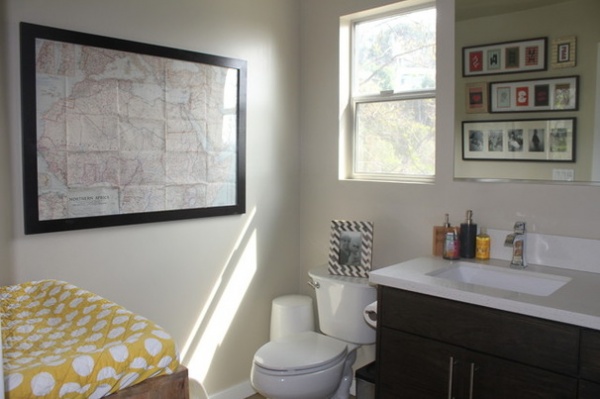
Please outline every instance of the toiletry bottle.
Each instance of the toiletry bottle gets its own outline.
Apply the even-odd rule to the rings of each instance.
[[[486,229],[482,227],[480,233],[476,237],[476,259],[481,260],[489,260],[490,256],[490,252],[491,240],[489,236],[486,232]]]
[[[477,224],[472,222],[472,210],[468,210],[466,213],[466,219],[465,223],[461,223],[460,228],[460,256],[463,258],[475,258],[475,252],[477,229]]]
[[[450,227],[449,219],[449,215],[447,212],[445,215],[445,220],[442,226],[434,226],[433,235],[433,256],[442,256],[443,254],[446,236],[446,234]]]
[[[444,246],[443,257],[445,259],[452,260],[456,260],[460,258],[460,243],[459,234],[456,228],[450,227],[446,233]]]

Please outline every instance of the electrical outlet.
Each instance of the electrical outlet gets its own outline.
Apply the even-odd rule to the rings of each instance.
[[[556,181],[573,181],[574,179],[574,170],[572,169],[553,169],[552,172],[552,179]]]

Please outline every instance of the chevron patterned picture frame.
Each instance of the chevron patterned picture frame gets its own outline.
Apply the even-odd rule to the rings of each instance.
[[[371,264],[373,241],[373,222],[332,220],[331,225],[330,249],[329,252],[328,269],[330,274],[354,277],[368,277],[371,269]]]

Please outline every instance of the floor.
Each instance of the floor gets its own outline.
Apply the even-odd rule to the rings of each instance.
[[[256,395],[253,395],[245,399],[265,399],[264,397],[258,394],[254,394]],[[352,399],[356,398],[355,397],[351,395],[350,398]]]

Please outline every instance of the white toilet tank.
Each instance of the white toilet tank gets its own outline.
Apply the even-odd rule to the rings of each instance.
[[[286,295],[275,298],[272,302],[270,333],[270,339],[273,341],[291,334],[308,331],[314,331],[314,322],[313,301],[311,297],[302,295]]]
[[[327,266],[320,266],[310,270],[309,275],[313,281],[319,285],[315,288],[320,329],[326,335],[356,344],[373,344],[376,340],[376,334],[375,329],[368,325],[362,316],[364,308],[376,300],[376,287],[369,284],[368,278],[348,277],[329,274]]]

